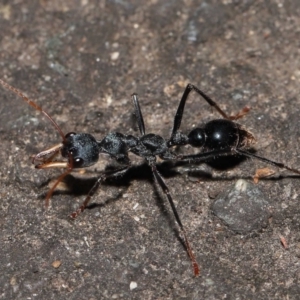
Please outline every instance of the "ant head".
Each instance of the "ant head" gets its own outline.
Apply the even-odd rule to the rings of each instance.
[[[66,134],[64,139],[63,144],[61,151],[62,156],[66,158],[72,158],[72,164],[73,168],[82,168],[90,166],[94,164],[98,161],[99,155],[99,148],[96,139],[92,135],[84,133],[77,133],[71,132]]]

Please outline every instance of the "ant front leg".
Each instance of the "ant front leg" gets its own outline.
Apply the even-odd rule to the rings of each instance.
[[[62,182],[65,177],[72,172],[73,168],[70,166],[69,165],[65,172],[60,175],[53,186],[51,187],[46,196],[45,201],[45,207],[48,208],[49,206],[50,198],[51,198],[53,193],[55,189],[58,185],[61,181]]]
[[[45,207],[48,208],[50,200],[51,197],[55,189],[59,184],[61,182],[62,182],[65,177],[72,172],[73,168],[73,159],[74,158],[70,157],[70,163],[68,162],[49,162],[39,165],[36,166],[36,168],[40,169],[57,167],[58,168],[62,168],[60,167],[66,168],[65,172],[62,173],[58,178],[54,184],[50,189],[47,194],[45,200]]]

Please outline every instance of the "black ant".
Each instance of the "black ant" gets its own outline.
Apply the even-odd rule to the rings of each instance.
[[[31,106],[45,115],[52,123],[62,137],[62,142],[33,156],[33,163],[40,162],[34,167],[41,169],[58,167],[66,169],[46,195],[46,208],[49,204],[49,200],[58,184],[74,169],[89,167],[97,162],[101,153],[107,154],[123,166],[117,169],[101,174],[80,207],[69,216],[74,219],[85,209],[100,184],[107,179],[124,174],[131,165],[128,155],[130,152],[145,159],[151,170],[157,182],[169,201],[171,207],[176,220],[183,235],[187,252],[192,263],[195,277],[199,275],[200,271],[183,225],[181,221],[168,188],[156,167],[156,157],[169,161],[197,162],[206,161],[212,158],[228,155],[240,155],[255,158],[269,164],[300,174],[298,170],[291,168],[282,163],[276,162],[244,150],[251,146],[255,140],[253,135],[242,126],[234,121],[244,116],[250,109],[246,107],[235,116],[229,116],[209,97],[195,86],[189,83],[186,87],[178,107],[175,117],[171,136],[168,141],[156,134],[146,134],[144,122],[137,95],[133,93],[132,98],[138,126],[141,136],[137,137],[116,132],[109,133],[100,142],[91,135],[86,133],[77,133],[71,132],[65,135],[56,123],[44,110],[18,90],[0,79],[0,84],[18,95]],[[205,124],[203,128],[195,128],[187,135],[179,131],[186,101],[189,94],[193,90],[203,97],[206,102],[220,113],[223,119],[213,120]],[[185,155],[179,155],[172,151],[170,147],[188,145],[201,148],[199,154]],[[53,160],[59,154],[67,160],[61,161]]]

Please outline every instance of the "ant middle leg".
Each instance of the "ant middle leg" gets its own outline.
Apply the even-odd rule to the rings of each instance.
[[[116,177],[124,174],[128,169],[130,165],[125,166],[125,167],[114,170],[110,172],[105,173],[98,177],[97,181],[95,183],[89,192],[84,201],[79,208],[70,215],[71,218],[74,219],[81,213],[86,209],[90,201],[97,190],[101,183],[105,181],[106,179]]]
[[[144,153],[137,151],[141,156],[145,158],[148,164],[151,168],[154,176],[157,182],[164,193],[166,195],[169,202],[176,221],[181,231],[184,238],[184,241],[187,252],[192,264],[195,276],[198,276],[200,272],[199,267],[194,254],[191,247],[185,230],[177,211],[173,200],[169,190],[162,177],[159,173],[156,166],[155,161],[156,154],[165,160],[176,160],[178,159],[177,155],[169,151],[167,144],[165,140],[159,136],[155,135],[149,135],[148,139],[144,139],[141,142],[141,149],[148,147],[149,153]],[[137,95],[133,93],[132,98],[133,102],[138,125],[140,133],[143,138],[140,139],[148,137],[145,134],[145,126]]]

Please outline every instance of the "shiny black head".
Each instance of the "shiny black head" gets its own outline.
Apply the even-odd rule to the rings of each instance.
[[[84,133],[78,133],[70,132],[65,136],[65,140],[62,148],[61,153],[63,157],[68,158],[72,157],[73,168],[82,168],[90,166],[94,164],[98,161],[99,155],[99,147],[96,140],[92,135]]]

